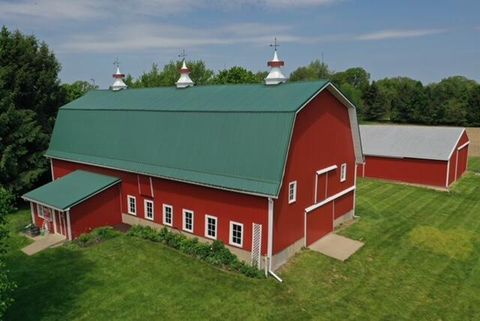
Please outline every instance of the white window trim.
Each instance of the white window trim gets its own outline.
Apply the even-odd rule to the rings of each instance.
[[[291,204],[295,202],[296,202],[297,190],[297,182],[296,180],[291,182],[288,185],[288,203]],[[290,192],[292,184],[294,186],[293,193],[293,198],[289,197],[291,196]]]
[[[136,201],[136,197],[131,195],[127,195],[127,213],[133,215],[137,216],[136,215],[137,204]],[[133,199],[135,206],[135,211],[132,212],[130,206],[130,200],[131,200]]]
[[[341,165],[340,176],[340,182],[342,182],[346,181],[347,177],[347,165],[348,164],[344,163]]]
[[[230,231],[229,244],[233,246],[240,247],[240,248],[243,247],[244,231],[244,225],[241,223],[233,221],[230,221]],[[237,225],[241,227],[241,238],[240,243],[237,243],[233,242],[233,225]]]
[[[154,221],[155,214],[154,213],[154,201],[152,200],[146,200],[148,199],[144,200],[144,217],[149,220]],[[152,207],[152,218],[148,217],[147,212],[148,207],[147,206],[148,203],[150,203]]]
[[[163,204],[163,224],[169,226],[173,226],[174,215],[173,206],[172,206],[168,204]],[[171,210],[171,223],[167,223],[166,220],[166,208],[170,208]]]
[[[194,229],[194,211],[187,209],[183,209],[183,227],[182,225],[183,230],[188,232],[193,233]],[[191,229],[187,229],[186,226],[186,214],[187,212],[192,214],[192,227]]]
[[[214,216],[209,215],[205,215],[205,229],[204,234],[207,238],[216,240],[217,239],[218,231],[218,218]],[[215,220],[215,237],[208,235],[208,219],[210,218]]]

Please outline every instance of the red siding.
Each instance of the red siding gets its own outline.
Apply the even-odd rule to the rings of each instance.
[[[459,148],[469,141],[468,137],[465,131],[460,139],[450,160],[453,166],[452,167],[453,172],[451,176],[455,181],[459,179],[464,173],[467,169],[468,157],[468,145],[460,149]],[[453,183],[453,181],[450,182]]]
[[[404,182],[408,183],[444,187],[446,182],[447,165],[447,161],[425,160],[421,159],[403,158],[405,159],[371,156],[365,156],[365,176],[368,177]]]
[[[340,197],[334,201],[334,218],[336,219],[342,216],[352,210],[354,205],[354,194],[355,193],[351,192],[347,194],[341,197]]]
[[[262,253],[266,255],[268,224],[268,202],[266,198],[248,195],[178,182],[170,181],[158,178],[152,178],[154,199],[154,222],[163,224],[163,204],[173,205],[173,228],[182,230],[182,209],[188,209],[194,211],[194,234],[204,238],[204,223],[206,214],[218,217],[218,239],[229,245],[230,221],[242,223],[244,227],[243,249],[250,251],[252,235],[252,223],[262,224]],[[53,160],[55,177],[61,177],[77,169],[81,169],[102,174],[118,177],[122,179],[120,195],[121,199],[121,211],[127,214],[127,195],[136,196],[137,212],[137,217],[145,218],[144,207],[144,199],[153,199],[140,194],[139,180],[136,174],[92,166],[57,160]]]
[[[333,203],[331,202],[307,214],[307,232],[306,241],[308,246],[333,231],[333,215],[334,217],[333,208]]]
[[[274,203],[274,243],[273,250],[275,254],[304,237],[304,217],[305,209],[315,203],[315,185],[316,171],[335,165],[339,167],[335,170],[328,173],[328,182],[327,197],[331,196],[354,185],[355,159],[352,134],[347,107],[340,102],[328,91],[324,91],[308,104],[297,116],[287,163],[283,184],[278,198]],[[297,199],[295,203],[288,205],[288,183],[297,180]],[[347,178],[345,182],[340,182],[340,167],[342,163],[347,163]],[[353,205],[353,192],[350,196]]]
[[[89,232],[93,229],[97,227],[120,224],[121,223],[119,191],[120,189],[120,183],[110,188],[73,207],[70,211],[70,217],[72,238],[77,238],[80,234]]]

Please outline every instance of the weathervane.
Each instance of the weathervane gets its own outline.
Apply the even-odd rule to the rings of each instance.
[[[280,46],[277,41],[277,39],[278,38],[274,37],[274,43],[269,45],[270,47],[274,47],[275,52],[277,50],[277,46],[278,47]]]
[[[119,63],[119,59],[120,58],[116,57],[113,63],[114,66],[118,68],[119,68],[120,62]]]
[[[185,49],[182,49],[181,53],[177,56],[183,59],[181,60],[184,60],[187,55],[185,52]]]

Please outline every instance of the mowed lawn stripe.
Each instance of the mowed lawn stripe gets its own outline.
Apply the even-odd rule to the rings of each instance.
[[[16,301],[7,314],[7,320],[245,320],[480,320],[480,239],[480,176],[470,173],[447,193],[428,189],[363,179],[359,180],[357,213],[360,217],[355,223],[339,231],[339,233],[365,242],[365,246],[346,262],[340,262],[309,250],[303,250],[279,272],[285,283],[280,284],[272,280],[253,280],[240,275],[221,271],[205,263],[183,255],[158,243],[122,236],[86,249],[70,245],[46,251],[32,257],[24,256],[18,249],[29,243],[16,233],[29,219],[29,211],[24,211],[8,217],[11,239],[7,262],[11,270],[11,277],[20,285],[15,294]]]

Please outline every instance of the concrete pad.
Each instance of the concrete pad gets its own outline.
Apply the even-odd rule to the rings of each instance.
[[[47,234],[49,235],[35,237],[33,243],[23,248],[21,251],[30,256],[35,254],[48,248],[56,246],[62,244],[66,240],[65,236],[58,234]]]
[[[363,242],[352,240],[348,238],[332,233],[322,238],[309,246],[310,249],[318,252],[341,261],[345,261],[346,260],[361,248],[364,244]]]

